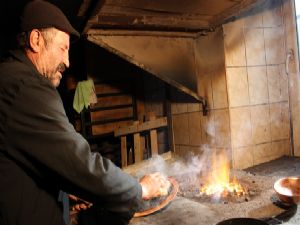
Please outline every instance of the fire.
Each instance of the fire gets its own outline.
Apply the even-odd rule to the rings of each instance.
[[[200,193],[208,195],[212,195],[220,197],[226,197],[232,195],[238,196],[242,196],[246,193],[244,189],[238,182],[235,178],[231,179],[230,176],[230,169],[229,162],[225,154],[223,153],[222,153],[218,155],[214,154],[212,157],[212,168],[210,173],[208,177],[207,178],[207,183],[200,189]]]

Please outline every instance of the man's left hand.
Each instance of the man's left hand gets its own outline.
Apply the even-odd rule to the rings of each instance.
[[[69,199],[75,202],[75,204],[71,206],[70,210],[73,211],[79,212],[80,211],[85,210],[91,207],[93,204],[80,198],[79,198],[76,196],[69,194]]]

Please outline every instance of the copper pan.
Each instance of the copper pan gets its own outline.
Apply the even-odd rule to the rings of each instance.
[[[277,195],[280,201],[284,202],[282,203],[293,204],[298,204],[300,201],[300,177],[294,176],[290,176],[292,177],[287,177],[279,179],[274,183],[274,188]]]
[[[168,205],[175,197],[179,189],[179,187],[177,181],[173,178],[169,177],[168,179],[170,182],[172,186],[172,190],[170,194],[169,192],[169,195],[161,201],[155,206],[147,209],[143,211],[137,212],[134,215],[134,217],[140,217],[148,215],[156,212],[162,209]]]

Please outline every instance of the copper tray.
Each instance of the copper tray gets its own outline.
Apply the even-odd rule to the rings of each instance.
[[[140,217],[148,215],[158,211],[163,208],[167,206],[175,197],[178,191],[179,187],[177,181],[173,178],[169,177],[168,179],[170,182],[172,186],[171,193],[170,191],[169,195],[162,200],[158,202],[158,204],[154,206],[143,211],[137,212],[135,213],[133,217]],[[151,201],[150,199],[149,201]]]

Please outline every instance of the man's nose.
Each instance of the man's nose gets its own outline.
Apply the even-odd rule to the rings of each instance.
[[[63,62],[66,68],[69,68],[70,65],[69,60],[69,53],[67,52],[64,57]]]

